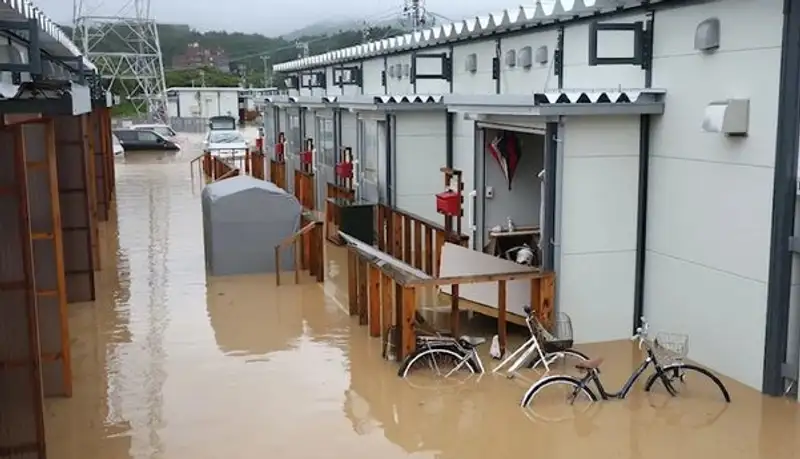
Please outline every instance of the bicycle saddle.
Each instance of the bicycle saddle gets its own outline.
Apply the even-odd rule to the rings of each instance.
[[[458,338],[459,342],[462,346],[471,348],[476,347],[486,342],[486,339],[481,337],[474,337],[472,336],[464,335]]]
[[[604,360],[604,357],[598,357],[587,361],[583,361],[575,364],[575,368],[586,371],[591,370],[599,369]]]
[[[529,305],[525,305],[524,307],[523,305],[523,311],[525,314],[530,316],[532,312],[532,310],[530,306]]]

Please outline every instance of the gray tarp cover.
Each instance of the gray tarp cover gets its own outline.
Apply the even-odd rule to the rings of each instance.
[[[202,192],[203,224],[207,273],[212,276],[274,272],[274,247],[299,230],[302,208],[297,199],[273,183],[246,176],[237,176],[207,185]],[[282,253],[282,269],[292,269],[294,262],[291,247]]]

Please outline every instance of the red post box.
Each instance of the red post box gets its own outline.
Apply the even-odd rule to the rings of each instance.
[[[349,162],[338,163],[335,167],[335,172],[337,176],[342,179],[349,179],[353,177],[353,163]]]
[[[312,151],[303,151],[299,153],[300,160],[302,165],[306,166],[307,165],[311,165],[312,163],[313,156]]]
[[[448,216],[459,217],[461,216],[461,195],[455,191],[447,190],[436,195],[436,208],[438,213]]]

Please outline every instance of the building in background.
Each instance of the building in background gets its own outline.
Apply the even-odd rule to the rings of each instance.
[[[185,69],[211,67],[226,73],[230,73],[230,59],[226,51],[220,48],[212,49],[206,48],[195,42],[189,44],[184,53],[175,56],[172,61],[172,68],[177,69]]]
[[[167,109],[169,118],[207,118],[215,116],[233,116],[244,122],[247,118],[246,113],[255,110],[258,101],[262,101],[266,96],[277,94],[277,88],[210,87],[173,87],[167,89]]]

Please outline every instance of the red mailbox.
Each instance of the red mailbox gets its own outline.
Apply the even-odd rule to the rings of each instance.
[[[461,216],[461,195],[455,191],[447,190],[436,195],[436,208],[438,213],[448,216],[459,217]]]
[[[342,179],[349,179],[353,177],[353,163],[349,162],[338,163],[335,167],[335,172],[337,176]]]
[[[277,161],[283,161],[284,157],[284,143],[280,142],[275,145],[275,157]]]
[[[303,151],[299,153],[300,160],[302,165],[311,165],[312,163],[313,156],[312,151]]]

